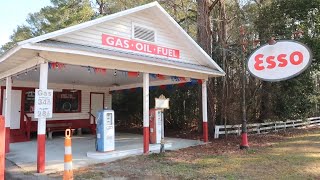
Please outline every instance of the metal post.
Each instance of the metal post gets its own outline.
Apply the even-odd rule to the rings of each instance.
[[[245,52],[246,48],[245,46],[244,39],[245,31],[243,27],[241,27],[240,32],[241,36],[242,54],[242,69],[243,73],[242,82],[242,119],[242,132],[241,136],[242,140],[240,147],[240,149],[245,149],[249,148],[247,134],[247,127],[246,110],[246,89],[245,91],[246,85],[245,87],[246,81],[246,69],[245,56]]]
[[[38,126],[37,135],[38,133],[37,140],[37,172],[40,173],[44,172],[45,170],[45,142],[46,136],[45,138],[46,128],[46,118],[39,118],[38,121]],[[46,62],[47,63],[40,64],[40,72],[39,89],[46,90],[47,90],[48,78],[48,63]]]
[[[144,151],[143,149],[144,154],[148,154],[149,152],[149,73],[143,73],[143,137]]]
[[[161,113],[161,140],[160,153],[164,153],[165,151],[165,149],[164,144],[165,146],[164,137],[164,111],[162,108]]]

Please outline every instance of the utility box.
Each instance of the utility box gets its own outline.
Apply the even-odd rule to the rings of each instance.
[[[97,150],[98,152],[102,152],[113,151],[115,148],[115,135],[114,116],[114,111],[112,110],[105,109],[103,110],[98,111],[97,116],[97,134],[96,132],[97,140]]]
[[[161,127],[163,119],[163,116],[161,110],[157,109],[150,109],[149,113],[150,117],[149,117],[150,135],[150,143],[153,144],[157,144],[161,143]]]

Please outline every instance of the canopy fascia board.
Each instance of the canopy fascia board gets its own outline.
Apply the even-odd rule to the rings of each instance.
[[[161,67],[168,68],[185,71],[191,72],[193,73],[204,74],[208,76],[222,76],[224,75],[219,72],[215,72],[200,70],[191,69],[172,65],[156,63],[157,62],[151,62],[134,59],[125,57],[114,56],[110,55],[96,53],[94,52],[90,52],[78,50],[67,49],[52,47],[43,46],[35,45],[28,45],[30,46],[25,46],[26,49],[29,49],[41,51],[40,55],[45,58],[49,60],[51,59],[50,55],[48,55],[48,52],[53,52],[67,54],[72,55],[76,55],[93,57],[106,59],[115,60],[120,61],[118,62],[135,63],[140,65],[145,65]],[[80,64],[78,59],[70,59],[67,61],[60,59],[52,59],[52,61],[57,62],[76,65],[89,66],[98,67],[94,65],[96,64],[90,64],[90,62],[88,61],[84,63]],[[102,67],[98,66],[101,68],[109,68],[107,67]],[[169,74],[172,75],[174,74]]]
[[[14,47],[8,51],[3,54],[0,58],[0,62],[2,62],[13,55],[14,54],[19,51],[22,47],[23,46],[16,46]]]
[[[34,57],[34,58],[19,65],[14,68],[8,70],[0,74],[0,79],[1,79],[14,75],[31,68],[45,62],[45,60],[43,58],[39,57]]]
[[[169,79],[170,80],[154,81],[150,81],[150,86],[156,86],[167,85],[174,84],[185,83],[190,81],[190,78],[186,78],[186,81],[173,81]],[[140,83],[136,83],[132,84],[122,85],[114,87],[110,87],[109,90],[112,91],[116,90],[129,89],[134,88],[143,87],[143,83],[142,82]]]
[[[203,74],[175,69],[164,68],[162,67],[151,66],[139,63],[127,62],[123,62],[110,59],[94,57],[86,56],[75,55],[71,55],[60,53],[47,52],[43,52],[40,56],[48,60],[52,59],[56,62],[73,65],[82,66],[87,66],[100,68],[111,69],[115,69],[127,71],[137,71],[141,72],[145,71],[145,72],[157,74],[160,73],[164,75],[169,75],[169,76],[173,75],[181,77],[190,77],[198,79],[208,79],[208,75],[207,74]]]

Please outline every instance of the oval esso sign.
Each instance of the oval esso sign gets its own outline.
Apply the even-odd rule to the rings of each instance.
[[[268,81],[279,81],[288,79],[298,75],[304,71],[311,63],[312,59],[312,54],[309,48],[303,44],[299,42],[293,41],[276,41],[278,42],[272,45],[267,44],[261,47],[251,54],[248,60],[247,64],[249,72],[254,76],[263,80]]]

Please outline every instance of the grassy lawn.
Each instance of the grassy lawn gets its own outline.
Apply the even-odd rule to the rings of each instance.
[[[230,137],[226,140],[213,140],[210,144],[202,146],[194,147],[172,152],[167,152],[163,155],[156,154],[152,154],[148,156],[137,156],[106,164],[95,165],[88,168],[79,170],[75,172],[76,179],[102,179],[106,177],[125,177],[128,179],[291,179],[320,179],[320,129],[313,129],[311,130],[301,130],[301,132],[291,134],[250,136],[251,148],[247,151],[240,151],[238,145],[239,139],[236,137]]]

